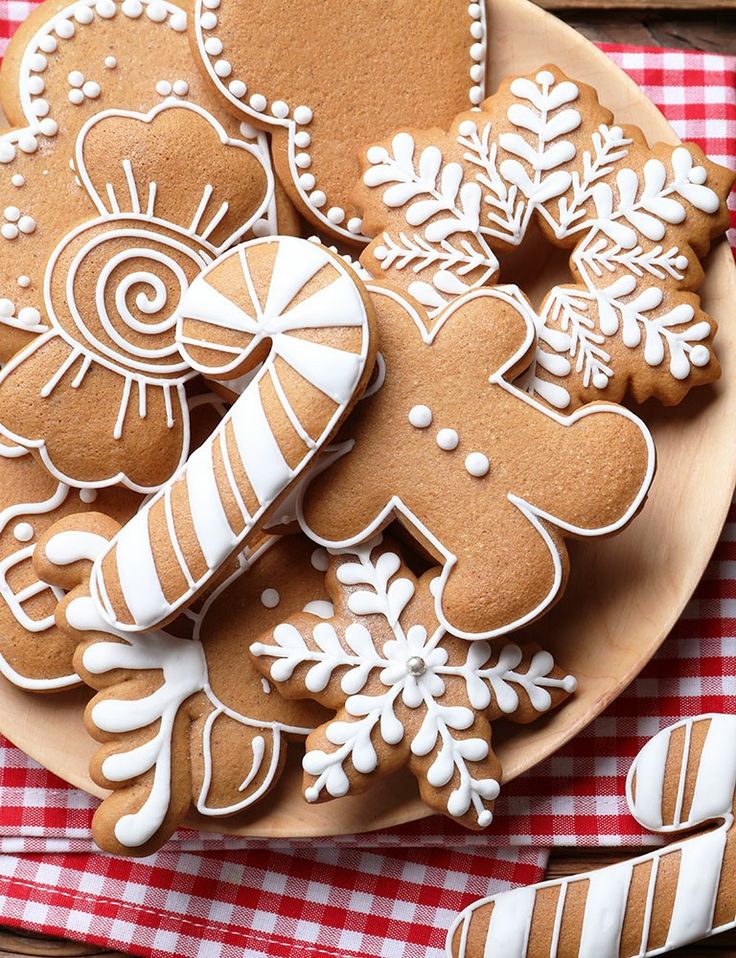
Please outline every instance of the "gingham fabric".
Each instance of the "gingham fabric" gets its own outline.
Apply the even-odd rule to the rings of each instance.
[[[622,787],[629,763],[646,739],[675,718],[707,711],[736,711],[736,509],[732,509],[721,543],[692,603],[658,656],[617,703],[563,751],[503,790],[491,834],[468,833],[437,817],[385,833],[306,842],[240,840],[184,831],[161,853],[138,862],[95,853],[88,831],[95,801],[40,768],[9,743],[0,739],[0,923],[92,942],[138,955],[219,958],[443,958],[446,929],[457,912],[475,899],[510,886],[534,882],[543,875],[549,845],[645,844],[654,842],[626,813]],[[606,46],[605,50],[658,103],[683,138],[699,141],[714,159],[736,167],[736,59],[708,54]],[[36,3],[0,0],[0,55],[14,29]],[[731,238],[736,247],[736,203]]]

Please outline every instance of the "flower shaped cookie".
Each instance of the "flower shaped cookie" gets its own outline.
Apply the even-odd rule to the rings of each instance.
[[[521,627],[543,613],[564,589],[569,564],[564,538],[610,535],[624,528],[642,506],[653,476],[655,459],[652,439],[644,424],[624,408],[599,402],[564,418],[509,383],[532,363],[537,340],[529,302],[514,288],[478,289],[463,295],[433,321],[417,305],[391,288],[369,283],[377,320],[382,375],[342,428],[340,449],[309,482],[298,507],[300,522],[308,535],[327,547],[350,547],[368,540],[395,518],[444,566],[436,594],[436,615],[449,632],[468,639],[492,638]]]
[[[510,251],[529,249],[524,268],[529,275],[540,267],[533,234],[539,229],[551,243],[571,250],[571,285],[554,286],[545,298],[536,319],[539,343],[535,358],[523,378],[525,390],[566,411],[597,398],[619,402],[629,390],[638,403],[654,396],[668,404],[679,402],[692,386],[714,381],[721,373],[712,345],[716,323],[702,311],[694,293],[704,280],[701,262],[713,238],[726,229],[728,214],[725,203],[734,175],[708,160],[694,144],[648,146],[640,130],[613,124],[613,115],[599,104],[594,89],[571,80],[552,66],[533,75],[509,80],[475,112],[458,115],[448,132],[403,130],[363,153],[363,179],[353,195],[363,213],[364,231],[375,238],[360,259],[367,270],[403,288],[435,314],[468,289],[502,280]]]
[[[87,220],[59,240],[47,266],[44,282],[45,307],[51,329],[31,341],[0,373],[0,431],[13,442],[37,450],[48,470],[61,481],[77,486],[96,487],[120,483],[144,493],[163,484],[189,453],[189,424],[184,385],[194,374],[176,345],[175,332],[178,304],[198,272],[263,214],[272,190],[272,176],[252,144],[230,138],[214,117],[195,104],[168,99],[145,115],[112,110],[97,114],[83,126],[76,144],[75,167],[86,198]]]
[[[286,698],[312,698],[337,712],[336,717],[309,734],[304,762],[305,796],[311,802],[340,797],[369,787],[375,779],[407,765],[418,781],[422,798],[432,808],[477,829],[492,822],[492,805],[499,792],[500,766],[491,749],[491,721],[502,716],[524,723],[560,704],[575,688],[575,680],[556,667],[550,654],[536,648],[507,645],[494,652],[486,642],[470,644],[447,633],[434,615],[433,583],[437,583],[437,568],[416,579],[390,543],[379,539],[359,549],[341,551],[332,558],[326,584],[335,606],[335,616],[323,622],[299,613],[249,647],[256,665]]]
[[[116,523],[99,516],[71,516],[51,528],[38,547],[43,573],[64,589],[81,582],[58,604],[57,623],[79,645],[74,666],[85,682],[98,691],[85,712],[89,732],[102,743],[90,766],[94,781],[113,792],[99,807],[93,822],[93,837],[102,848],[117,854],[146,855],[162,844],[192,808],[209,817],[227,816],[258,803],[278,781],[286,756],[286,738],[303,735],[325,718],[323,711],[312,703],[284,703],[253,668],[245,652],[249,639],[274,626],[284,617],[306,608],[323,615],[333,613],[324,596],[322,562],[311,543],[296,537],[266,539],[221,582],[198,609],[188,612],[165,632],[122,634],[105,623],[96,611],[88,590],[90,562],[116,531]]]
[[[210,90],[191,55],[187,35],[189,11],[168,0],[76,0],[68,3],[52,1],[37,5],[13,37],[4,57],[0,94],[10,129],[0,134],[0,359],[3,363],[50,325],[43,299],[43,278],[47,261],[62,235],[78,223],[87,198],[68,168],[78,133],[87,121],[101,110],[118,109],[145,112],[172,96],[179,101],[198,104],[219,120],[231,138],[248,140],[259,152],[262,163],[271,168],[267,137],[230,116]],[[274,197],[263,217],[252,225],[255,234],[293,232],[295,217],[282,197]]]

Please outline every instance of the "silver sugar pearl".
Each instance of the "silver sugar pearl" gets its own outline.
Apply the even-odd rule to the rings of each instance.
[[[406,667],[409,674],[417,677],[423,675],[426,670],[426,664],[423,658],[417,656],[413,656],[407,660]]]

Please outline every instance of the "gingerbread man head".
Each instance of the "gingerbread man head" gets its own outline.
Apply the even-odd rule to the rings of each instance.
[[[344,431],[343,455],[313,480],[299,504],[300,522],[313,538],[326,545],[346,546],[361,542],[397,517],[444,566],[436,596],[437,616],[450,632],[465,638],[491,638],[520,627],[537,617],[559,596],[569,570],[564,538],[607,535],[623,528],[641,506],[654,474],[654,442],[643,423],[626,409],[606,404],[588,405],[568,418],[557,415],[510,384],[530,363],[536,343],[530,307],[520,292],[512,287],[476,290],[458,299],[432,324],[419,305],[395,291],[377,284],[371,287],[377,314],[384,375],[382,384],[359,404]]]

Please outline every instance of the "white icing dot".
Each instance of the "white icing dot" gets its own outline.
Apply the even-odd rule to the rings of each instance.
[[[483,96],[483,91],[481,87],[477,86],[472,86],[469,92],[469,98],[472,104],[475,106],[479,105],[481,103]]]
[[[40,95],[45,90],[45,82],[41,76],[29,76],[26,86],[29,93],[34,96]]]
[[[341,224],[345,218],[345,211],[340,207],[331,207],[327,213],[327,217],[330,222],[334,224]]]
[[[83,488],[79,490],[79,497],[81,501],[88,504],[94,502],[97,498],[98,494],[98,490],[93,488]]]
[[[269,681],[262,676],[260,677],[262,689],[265,694],[271,694],[271,687]]]
[[[20,211],[17,207],[13,206],[8,206],[4,211],[4,215],[7,220],[11,222],[15,222],[18,221],[21,215]]]
[[[13,316],[15,311],[15,307],[12,301],[6,298],[0,298],[0,317],[9,318]]]
[[[313,112],[308,106],[298,106],[294,111],[294,118],[297,123],[301,125],[307,125],[313,120]]]
[[[182,97],[187,95],[189,91],[189,86],[186,80],[175,80],[172,86],[173,92],[178,96]]]
[[[76,29],[74,23],[70,20],[61,20],[55,27],[55,31],[60,39],[69,39],[74,36]]]
[[[325,548],[317,547],[312,553],[310,559],[311,565],[316,571],[323,572],[327,571],[329,564],[329,556]]]
[[[17,278],[17,285],[22,288],[28,288],[31,284],[30,278],[26,275],[22,275]]]
[[[491,467],[488,458],[483,453],[475,452],[469,454],[466,458],[465,463],[465,467],[468,473],[472,476],[480,478],[486,475]]]
[[[607,387],[608,383],[608,379],[604,373],[600,372],[596,372],[593,376],[593,385],[598,389],[603,389]]]
[[[468,8],[468,12],[470,16],[474,19],[479,19],[481,15],[481,7],[479,3],[471,3]]]
[[[470,31],[471,35],[474,39],[479,40],[483,37],[483,27],[482,23],[478,22],[474,22],[471,26]]]
[[[53,137],[58,133],[58,122],[52,118],[47,117],[42,120],[39,125],[40,131],[44,136]],[[43,171],[43,175],[47,175],[48,170]]]
[[[412,407],[409,413],[408,418],[410,424],[416,428],[423,429],[428,427],[432,423],[433,415],[431,410],[428,406],[419,404]]]
[[[271,609],[276,607],[280,601],[280,596],[277,590],[270,588],[263,591],[261,595],[261,603],[267,608]]]
[[[242,98],[247,91],[247,86],[242,80],[232,80],[229,85],[228,88],[231,94],[237,98]]]
[[[30,234],[34,232],[36,228],[36,221],[30,216],[22,216],[18,223],[18,227],[23,234]]]
[[[460,123],[458,128],[458,132],[464,137],[470,136],[475,133],[477,128],[475,122],[471,120],[465,120]]]
[[[121,9],[124,14],[125,15],[131,18],[136,18],[140,17],[143,11],[142,3],[138,0],[124,0]]]
[[[481,43],[473,43],[470,48],[470,55],[472,59],[479,62],[483,60],[485,56],[485,46]]]
[[[210,37],[205,40],[204,47],[206,53],[212,56],[218,56],[222,53],[223,47],[222,41],[216,37]]]
[[[384,147],[376,146],[372,146],[368,150],[366,155],[369,163],[374,164],[378,164],[384,162],[388,157],[387,151]]]
[[[98,0],[95,7],[97,14],[104,19],[110,19],[114,17],[116,13],[116,6],[113,0]]]
[[[249,139],[254,139],[257,135],[257,131],[253,126],[246,122],[241,122],[239,129],[241,135]]]
[[[6,223],[0,227],[0,233],[5,239],[9,240],[13,240],[17,238],[19,231],[17,227],[14,224]]]
[[[289,113],[289,106],[284,100],[277,100],[272,104],[271,111],[274,116],[278,118],[286,118]]]
[[[214,68],[218,77],[225,78],[229,76],[232,72],[232,67],[229,61],[224,59],[221,59],[216,61]]]
[[[295,165],[300,169],[308,169],[311,165],[311,156],[307,153],[297,153],[294,159]]]
[[[176,11],[169,17],[169,26],[176,32],[180,33],[186,31],[187,27],[187,16],[185,11]]]
[[[75,10],[73,15],[76,21],[83,25],[87,25],[91,23],[94,18],[94,12],[91,7],[83,6],[78,6]]]
[[[13,161],[16,156],[16,148],[14,144],[8,141],[0,141],[0,163],[8,163]]]
[[[68,92],[68,98],[71,103],[75,105],[79,105],[84,102],[84,95],[81,89],[73,88]]]
[[[86,81],[83,86],[82,89],[85,96],[91,99],[96,99],[100,96],[101,90],[100,85],[94,81]]]
[[[205,11],[200,18],[200,23],[203,30],[212,30],[217,26],[218,20],[217,15],[211,11]]]
[[[379,262],[386,258],[388,254],[388,248],[382,245],[377,246],[373,253],[374,256]]]
[[[21,135],[18,140],[18,145],[22,151],[28,154],[34,153],[38,147],[38,141],[34,135],[26,132]]]
[[[693,184],[702,185],[707,181],[707,170],[702,166],[694,166],[690,172],[688,178]]]
[[[32,110],[35,116],[40,118],[46,116],[48,113],[50,108],[48,103],[44,98],[39,98],[34,101],[32,105]]]
[[[299,183],[301,187],[307,191],[312,190],[316,184],[316,179],[313,174],[309,173],[304,173],[299,176]]]
[[[309,198],[311,205],[317,208],[324,206],[327,200],[326,195],[322,190],[316,190],[310,194]]]
[[[311,138],[310,134],[306,131],[301,130],[297,132],[294,137],[294,143],[298,148],[303,149],[311,145]]]
[[[444,450],[449,451],[456,449],[459,443],[459,437],[457,432],[453,429],[447,428],[442,428],[437,434],[436,440],[439,447]]]
[[[167,17],[167,10],[165,4],[160,2],[157,0],[152,0],[146,7],[146,16],[152,21],[158,23],[164,22]]]
[[[208,9],[218,9],[220,5],[220,0],[203,0],[203,6]]]
[[[536,82],[543,86],[548,86],[554,84],[555,80],[554,75],[549,71],[540,71],[536,76]]]
[[[16,524],[13,530],[13,534],[16,540],[20,542],[28,542],[33,538],[34,532],[32,525],[26,522],[21,522]]]
[[[25,326],[32,327],[40,323],[41,317],[39,310],[33,307],[24,307],[19,310],[18,317],[19,321]]]
[[[156,84],[155,88],[157,93],[161,96],[167,96],[171,94],[172,90],[172,86],[170,82],[163,80],[159,80]]]
[[[117,66],[117,59],[113,56],[106,56],[104,60],[104,64],[107,69],[115,69]]]
[[[79,88],[83,86],[84,80],[84,74],[77,70],[70,72],[67,78],[69,83],[71,87]]]
[[[38,43],[40,49],[45,53],[52,53],[56,51],[58,46],[58,42],[54,36],[48,34],[48,35],[41,37]]]
[[[255,222],[252,227],[252,232],[255,237],[259,238],[271,235],[271,227],[267,219],[262,219]]]
[[[710,361],[710,353],[707,347],[701,345],[697,345],[690,351],[690,360],[693,365],[697,367],[705,367]]]
[[[675,264],[676,268],[681,271],[687,270],[689,263],[688,259],[685,255],[681,255],[676,259]]]
[[[480,83],[484,78],[485,70],[483,64],[473,64],[469,71],[471,80],[476,83]]]
[[[29,68],[34,72],[42,72],[47,68],[48,62],[46,57],[40,53],[33,53],[29,59]]]
[[[348,221],[347,226],[348,231],[354,234],[358,234],[361,232],[363,223],[361,217],[353,217]]]
[[[250,105],[255,111],[260,112],[264,111],[267,105],[267,98],[262,94],[257,93],[252,95],[249,100]]]
[[[487,827],[491,824],[493,820],[493,816],[491,810],[485,809],[478,814],[477,820],[479,827],[483,828]]]

